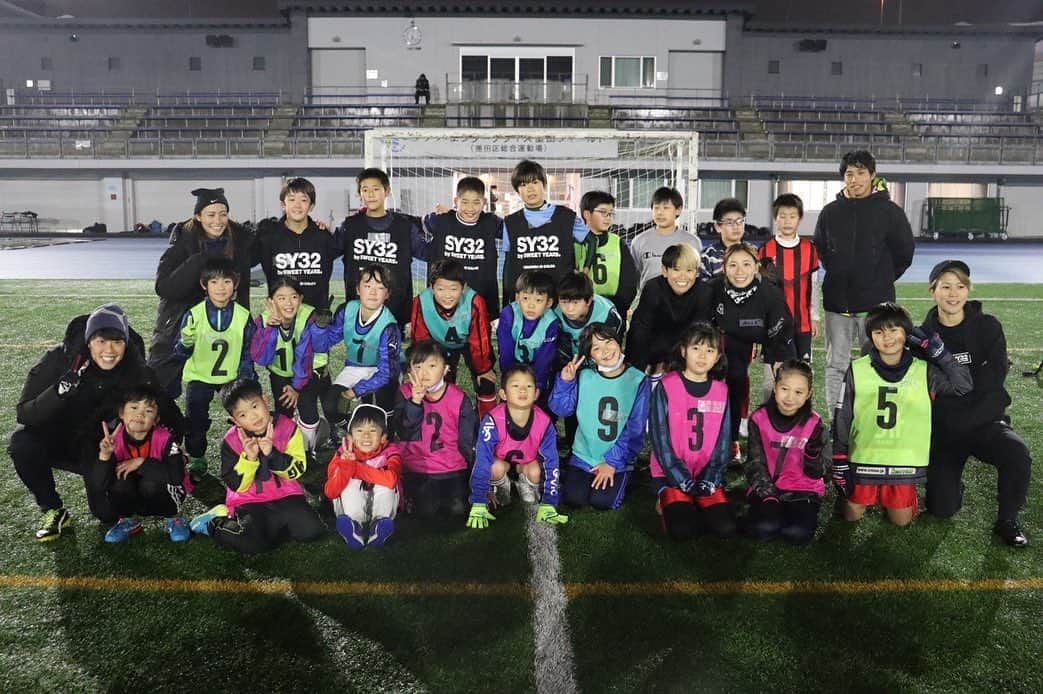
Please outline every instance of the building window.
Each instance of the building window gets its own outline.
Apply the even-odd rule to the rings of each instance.
[[[831,75],[838,76],[843,74],[842,62],[836,61],[831,62]]]
[[[780,74],[780,60],[768,60],[768,74]]]
[[[263,56],[257,56],[253,58],[253,71],[266,71],[266,58]]]
[[[46,71],[53,70],[53,61],[51,57],[42,57],[41,60],[41,70]]]
[[[912,66],[912,72],[913,76],[918,78],[922,77],[922,73],[923,67],[921,63],[914,63]]]
[[[977,76],[981,78],[988,77],[988,64],[977,64]]]
[[[631,57],[625,56],[602,56],[599,60],[599,88],[655,88],[656,84],[655,75],[655,58],[648,56]]]
[[[201,71],[201,57],[189,57],[189,71]]]
[[[734,197],[738,199],[745,205],[747,204],[748,184],[746,180],[718,179],[700,179],[699,184],[699,210],[712,210],[718,201],[724,198]]]
[[[121,69],[121,62],[119,57],[108,57],[108,71],[117,71]]]

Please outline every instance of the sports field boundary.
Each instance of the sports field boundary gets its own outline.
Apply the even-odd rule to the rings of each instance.
[[[283,579],[258,580],[218,579],[170,579],[104,576],[15,575],[0,575],[0,590],[51,589],[88,592],[121,591],[144,593],[241,594],[273,595],[286,594],[330,596],[387,597],[514,597],[532,600],[534,596],[531,587],[521,582],[441,582],[294,581]],[[908,579],[785,581],[691,581],[562,583],[568,599],[601,596],[733,596],[897,594],[902,593],[1043,591],[1043,577],[1030,578],[952,579]]]

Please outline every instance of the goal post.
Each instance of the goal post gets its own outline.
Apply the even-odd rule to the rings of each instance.
[[[514,128],[506,129],[380,128],[364,132],[364,166],[380,167],[392,178],[392,196],[388,206],[421,217],[439,205],[451,208],[457,181],[464,176],[477,176],[487,184],[487,208],[504,217],[522,206],[510,183],[511,171],[520,160],[530,159],[542,164],[548,175],[548,201],[578,210],[583,193],[601,189],[616,197],[615,230],[628,240],[651,223],[651,195],[660,186],[674,187],[684,195],[685,207],[678,225],[694,233],[697,186],[697,132]]]

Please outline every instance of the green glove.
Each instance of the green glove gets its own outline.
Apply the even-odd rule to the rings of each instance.
[[[486,504],[472,504],[471,510],[466,523],[467,527],[477,529],[484,529],[489,526],[489,522],[496,519],[488,510]]]
[[[554,524],[563,524],[568,522],[568,516],[558,513],[554,506],[547,504],[540,504],[537,509],[536,518],[537,522],[544,522]]]

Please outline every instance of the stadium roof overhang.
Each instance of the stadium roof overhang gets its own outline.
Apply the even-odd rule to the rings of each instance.
[[[600,0],[595,2],[579,0],[521,0],[433,2],[334,2],[287,0],[279,0],[278,5],[283,12],[302,11],[308,14],[323,14],[385,16],[569,16],[635,18],[685,17],[690,18],[724,18],[730,15],[740,15],[747,19],[753,15],[750,5],[738,2],[721,2],[708,5],[685,0]]]

